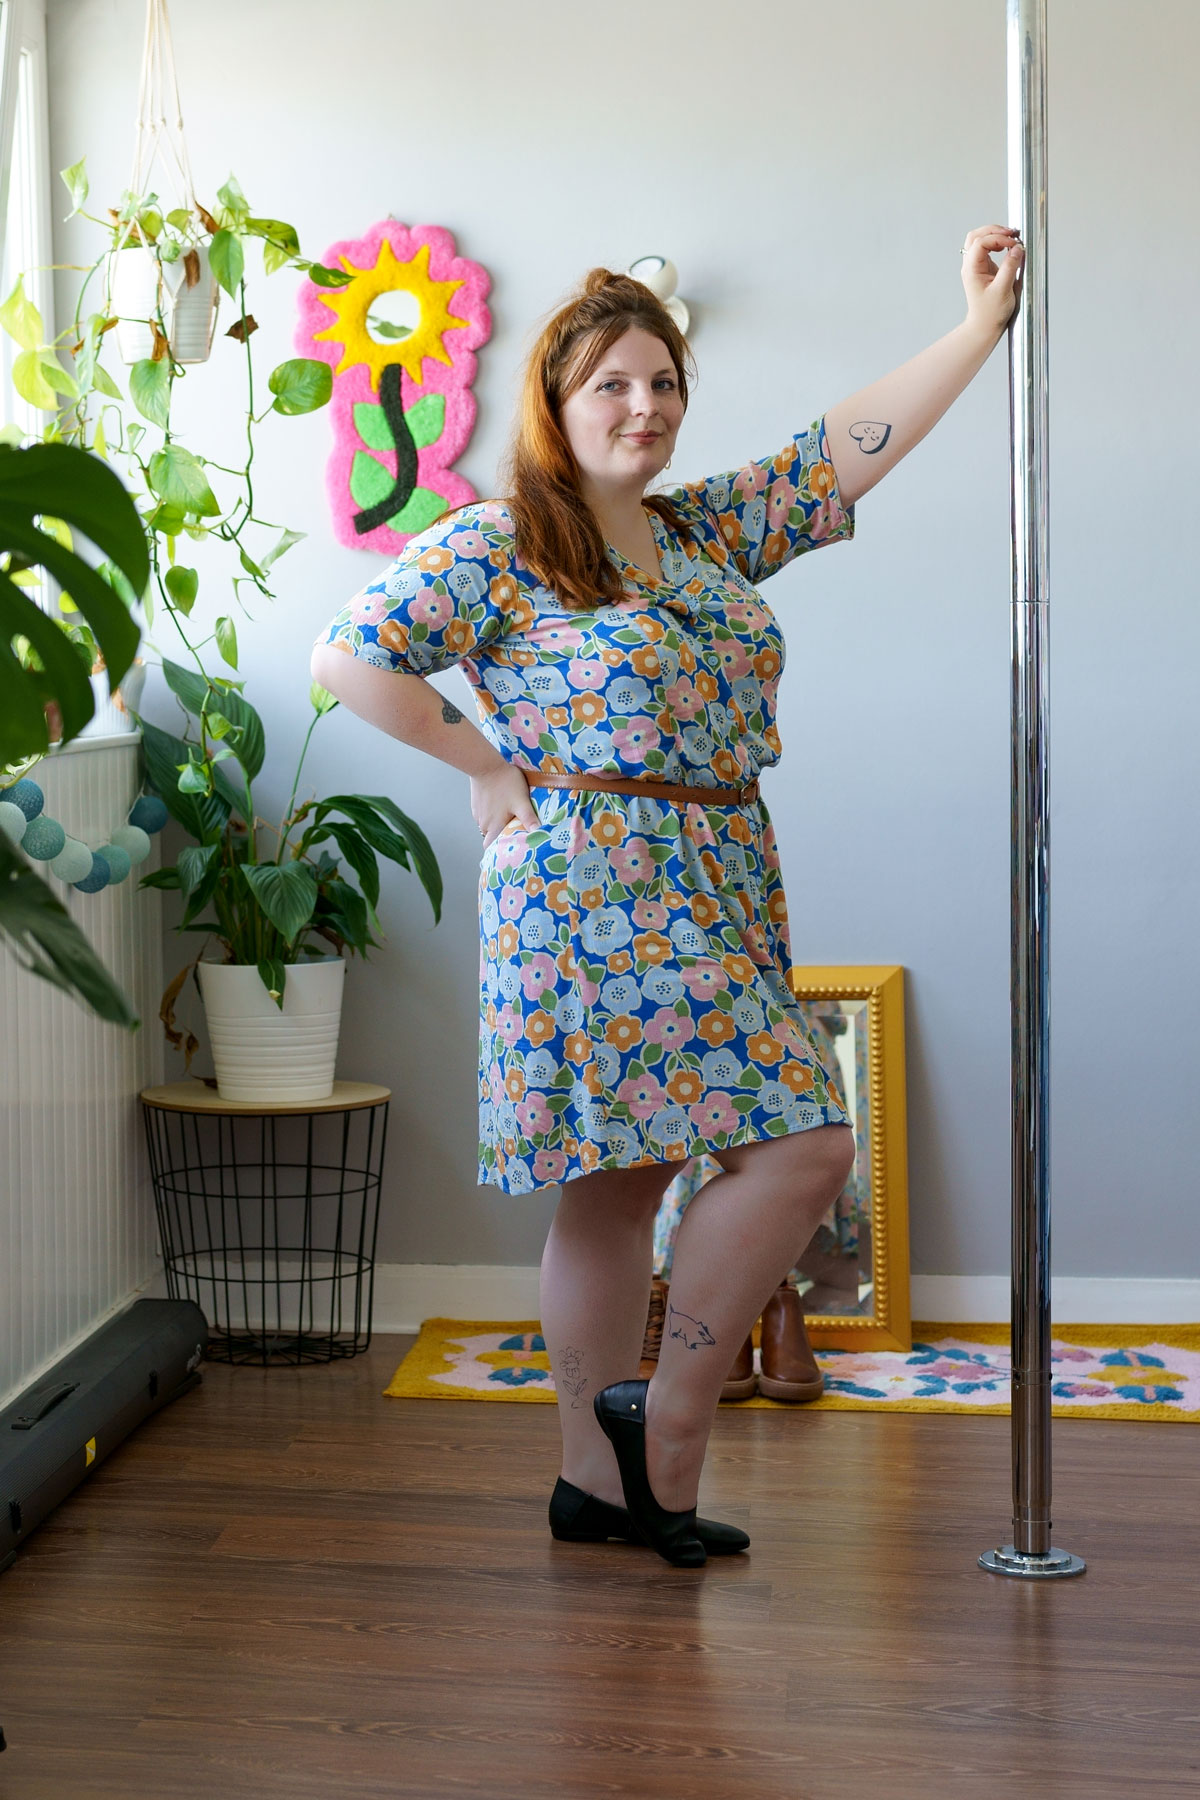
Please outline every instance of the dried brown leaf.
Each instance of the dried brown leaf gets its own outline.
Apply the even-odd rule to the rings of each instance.
[[[184,262],[186,287],[190,289],[198,284],[200,277],[200,261],[198,251],[192,247],[185,253]]]
[[[239,342],[245,342],[246,338],[259,328],[256,321],[252,314],[248,314],[243,318],[239,318],[228,330],[225,335]]]
[[[159,327],[156,321],[150,320],[150,326],[153,338],[153,346],[151,358],[152,362],[158,362],[169,355],[170,351],[169,341]]]

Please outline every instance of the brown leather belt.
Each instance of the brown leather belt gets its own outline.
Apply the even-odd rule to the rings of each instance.
[[[739,806],[756,803],[759,797],[759,783],[756,779],[741,788],[707,787],[640,780],[575,771],[548,776],[537,771],[523,769],[527,784],[532,789],[564,789],[589,792],[607,792],[666,801],[678,805],[694,804],[706,807]]]

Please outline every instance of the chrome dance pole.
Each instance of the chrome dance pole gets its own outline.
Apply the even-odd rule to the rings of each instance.
[[[1045,0],[1008,0],[1008,221],[1021,231],[1027,253],[1022,296],[1009,336],[1012,576],[1012,891],[1011,934],[1012,1116],[1012,1359],[1013,1541],[978,1557],[982,1568],[1002,1575],[1045,1578],[1081,1574],[1086,1563],[1051,1544],[1051,1347],[1049,1139],[1049,818],[1047,500],[1048,383],[1047,358]]]

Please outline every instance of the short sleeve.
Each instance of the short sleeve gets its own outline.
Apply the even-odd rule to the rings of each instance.
[[[465,508],[412,538],[396,561],[345,605],[315,642],[343,650],[364,661],[387,670],[423,676],[443,670],[477,654],[499,640],[530,609],[511,570],[512,541],[505,511],[495,504]]]
[[[854,536],[854,508],[842,506],[823,417],[772,457],[750,463],[741,470],[689,485],[682,492],[686,512],[697,506],[707,517],[744,576],[755,585],[778,571],[800,554]]]

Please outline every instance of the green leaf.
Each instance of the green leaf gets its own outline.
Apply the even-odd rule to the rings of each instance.
[[[298,861],[281,866],[273,864],[242,864],[241,873],[266,918],[279,930],[285,941],[291,944],[311,919],[317,900],[318,888],[312,873]]]
[[[37,308],[24,292],[23,277],[19,275],[13,290],[0,308],[0,325],[26,352],[35,350],[43,346],[45,334],[43,321]]]
[[[315,810],[314,819],[320,823],[332,811],[338,811],[357,825],[373,849],[407,867],[410,853],[417,873],[430,899],[436,919],[440,919],[442,896],[442,881],[439,867],[431,845],[420,827],[389,798],[382,796],[333,796],[320,803]]]
[[[54,350],[47,347],[38,353],[42,373],[45,379],[54,390],[71,398],[78,398],[80,393],[79,384],[71,374],[62,367]]]
[[[355,277],[347,272],[314,262],[309,265],[307,272],[309,278],[315,285],[331,288],[338,288],[348,285]]]
[[[187,230],[191,224],[193,216],[189,208],[177,208],[168,212],[166,216],[167,223],[180,233]]]
[[[330,692],[314,681],[310,686],[310,702],[318,716],[323,716],[337,706],[339,702]]]
[[[256,562],[251,558],[246,550],[239,545],[239,558],[241,566],[249,575],[258,581],[263,580],[264,572]]]
[[[372,944],[367,904],[362,895],[347,883],[337,880],[326,883],[322,897],[321,922],[326,923],[353,949],[364,953]]]
[[[376,458],[363,451],[355,452],[352,462],[349,485],[352,498],[363,511],[368,510],[386,498],[394,485],[394,477]]]
[[[264,253],[267,247],[275,248],[284,260],[300,254],[300,245],[296,229],[290,224],[276,219],[248,217],[243,228],[250,234],[268,241],[264,245]]]
[[[214,842],[202,845],[187,845],[179,852],[178,863],[179,885],[186,897],[190,897],[201,883],[207,873],[214,858],[219,856],[219,845]]]
[[[218,712],[210,712],[205,715],[205,725],[209,736],[219,743],[234,729],[230,720]]]
[[[93,388],[106,396],[121,401],[123,397],[120,388],[106,370],[98,362],[93,365],[91,379]]]
[[[231,687],[221,684],[219,702],[211,690],[217,683],[207,684],[201,675],[164,658],[162,664],[164,677],[171,690],[197,720],[203,713],[225,717],[240,733],[234,753],[251,780],[261,771],[265,755],[265,734],[261,718],[253,706]]]
[[[85,166],[86,158],[82,158],[74,164],[60,172],[60,176],[67,188],[72,200],[72,212],[66,216],[71,217],[80,210],[89,193],[89,185]]]
[[[219,516],[221,510],[210,488],[202,467],[195,456],[178,443],[172,443],[152,456],[149,466],[150,487],[161,499],[190,513],[202,516]]]
[[[188,764],[193,747],[143,718],[139,718],[148,780],[171,814],[198,843],[210,842],[222,835],[232,810],[229,800],[220,790],[220,783],[211,795],[195,795],[179,791],[178,764]]]
[[[269,995],[275,1002],[282,1012],[286,980],[286,965],[277,959],[262,959],[257,964],[258,972]]]
[[[276,561],[292,547],[306,537],[306,533],[285,529],[277,543],[261,560],[261,567],[264,573],[270,569]]]
[[[236,670],[238,666],[238,652],[236,630],[233,620],[227,616],[217,618],[214,630],[218,648],[226,664]]]
[[[355,428],[360,438],[369,448],[394,453],[395,447],[382,405],[368,402],[356,402],[353,406],[353,416]]]
[[[332,396],[332,369],[328,363],[317,359],[302,358],[284,361],[268,377],[268,387],[275,396],[274,410],[286,415],[296,415],[311,412],[326,404]]]
[[[364,838],[352,824],[330,821],[328,827],[340,850],[355,872],[365,897],[372,907],[377,907],[380,893],[380,877],[376,855]]]
[[[45,411],[57,411],[59,403],[56,393],[47,380],[39,352],[35,350],[24,350],[14,359],[11,370],[11,382],[17,393],[31,405]]]
[[[235,217],[239,225],[245,225],[248,217],[248,204],[235,177],[231,174],[224,185],[217,192],[217,198],[221,206],[229,213]]]
[[[130,397],[140,413],[152,423],[164,429],[168,426],[172,383],[172,365],[169,357],[157,362],[147,359],[134,363],[129,375]]]
[[[417,485],[402,509],[388,520],[388,524],[393,530],[410,534],[419,533],[447,512],[448,504],[444,497],[429,489]]]
[[[412,334],[412,327],[395,323],[378,314],[369,314],[366,321],[369,333],[377,339],[398,341]]]
[[[190,795],[199,794],[208,795],[211,785],[209,776],[204,765],[189,758],[188,762],[177,766],[177,789],[182,794]]]
[[[98,957],[85,936],[46,883],[8,842],[0,837],[0,934],[26,969],[83,1002],[102,1019],[133,1030],[140,1023],[127,998]]]
[[[440,394],[428,394],[406,411],[405,417],[416,447],[421,448],[433,444],[443,433],[445,422],[445,396]]]
[[[180,565],[173,565],[167,569],[164,579],[164,584],[174,606],[183,616],[188,617],[194,605],[198,591],[198,572],[193,568]]]
[[[219,230],[213,237],[209,246],[209,260],[210,266],[219,284],[234,299],[244,274],[244,253],[241,241],[233,231]]]

